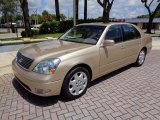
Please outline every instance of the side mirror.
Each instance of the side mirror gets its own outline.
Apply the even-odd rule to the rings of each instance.
[[[103,46],[114,46],[115,43],[114,40],[104,40]]]

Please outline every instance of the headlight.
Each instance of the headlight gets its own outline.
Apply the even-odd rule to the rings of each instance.
[[[61,61],[59,60],[61,59],[55,58],[57,59],[53,59],[45,60],[41,62],[35,67],[33,71],[38,73],[45,74],[54,74],[56,69]]]

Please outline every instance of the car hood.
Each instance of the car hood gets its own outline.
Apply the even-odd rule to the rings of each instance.
[[[41,58],[41,57],[45,59],[46,58],[55,57],[59,57],[66,54],[77,51],[81,49],[82,49],[92,46],[92,45],[87,44],[83,44],[72,42],[63,41],[59,40],[53,40],[51,41],[42,42],[37,44],[36,44],[20,49],[19,52],[25,56],[29,58],[35,59],[37,58]]]

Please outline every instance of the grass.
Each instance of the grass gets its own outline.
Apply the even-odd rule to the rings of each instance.
[[[33,39],[44,39],[48,37],[58,38],[59,37],[63,34],[61,33],[56,33],[52,34],[46,34],[36,35],[30,38]],[[18,38],[8,38],[6,39],[1,39],[1,41],[9,41],[20,40],[24,40],[21,38],[16,39]]]
[[[34,39],[42,39],[48,37],[58,38],[59,37],[63,34],[61,33],[55,33],[53,34],[46,34],[36,35],[31,38]]]
[[[0,32],[0,34],[4,34],[8,32],[6,32]]]
[[[15,38],[4,38],[6,39],[1,39],[1,41],[13,41],[18,40],[22,40],[22,38],[17,38],[19,39]]]

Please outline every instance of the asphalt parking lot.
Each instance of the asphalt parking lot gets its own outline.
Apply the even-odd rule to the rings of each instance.
[[[29,93],[18,84],[13,74],[6,74],[0,77],[0,119],[3,120],[23,120],[31,119],[42,120],[58,120],[56,119],[63,120],[63,119],[70,120],[80,119],[89,120],[93,119],[102,120],[124,120],[128,119],[139,120],[143,119],[146,120],[156,120],[160,119],[160,57],[160,50],[152,50],[147,56],[145,64],[141,67],[137,68],[130,65],[98,79],[92,82],[88,90],[85,95],[78,99],[71,101],[66,101],[62,96],[42,98],[43,97],[38,97]]]

